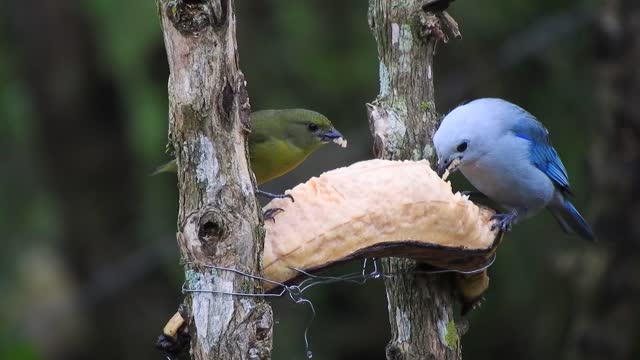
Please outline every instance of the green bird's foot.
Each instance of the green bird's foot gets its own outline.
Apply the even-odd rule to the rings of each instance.
[[[275,224],[275,215],[279,212],[284,212],[284,209],[280,208],[272,208],[267,210],[263,213],[263,217],[264,221],[272,220]]]
[[[256,194],[270,199],[281,198],[287,198],[291,199],[292,202],[295,202],[295,200],[291,195],[287,194],[275,194],[267,192],[257,189],[256,192]]]

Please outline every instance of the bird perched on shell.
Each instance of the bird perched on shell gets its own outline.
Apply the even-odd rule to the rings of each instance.
[[[516,105],[501,99],[491,98],[482,98],[457,107],[445,116],[434,136],[433,141],[438,157],[438,172],[441,176],[447,171],[452,172],[459,170],[477,190],[504,208],[505,212],[494,215],[494,226],[506,231],[510,230],[512,225],[523,219],[529,218],[545,208],[549,210],[565,232],[577,234],[581,237],[590,240],[595,240],[595,235],[587,222],[568,199],[573,193],[570,187],[568,174],[558,154],[552,145],[547,129],[531,114]]]

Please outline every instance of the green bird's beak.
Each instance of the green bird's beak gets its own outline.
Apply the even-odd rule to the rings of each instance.
[[[326,143],[329,142],[333,142],[339,145],[344,148],[345,146],[346,148],[347,141],[340,132],[333,128],[330,129],[325,131],[320,132],[318,135],[321,141]]]
[[[343,138],[343,135],[335,129],[331,127],[331,129],[324,131],[319,134],[319,136],[322,141],[329,142],[333,141],[334,139]]]

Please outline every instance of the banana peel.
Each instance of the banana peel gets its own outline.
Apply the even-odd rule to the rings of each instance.
[[[264,278],[280,283],[293,284],[301,273],[297,269],[313,272],[328,268],[336,264],[367,257],[400,257],[416,259],[439,268],[468,272],[485,268],[492,262],[499,239],[499,232],[491,229],[492,210],[476,206],[467,196],[452,191],[450,183],[437,176],[426,160],[417,161],[368,160],[327,172],[287,191],[297,200],[293,202],[286,199],[273,199],[263,210],[279,208],[285,210],[278,213],[274,219],[265,223],[266,233],[263,260]],[[264,286],[268,291],[278,286],[265,281]],[[477,296],[478,288],[472,291]]]

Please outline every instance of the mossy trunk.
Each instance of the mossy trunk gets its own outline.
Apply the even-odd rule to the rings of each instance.
[[[263,242],[263,233],[259,217],[259,206],[254,194],[255,182],[249,168],[246,139],[250,129],[249,119],[250,109],[244,76],[239,69],[236,36],[236,22],[233,0],[159,0],[158,6],[170,68],[169,86],[169,138],[175,152],[178,166],[179,206],[177,238],[185,268],[185,287],[192,289],[242,293],[261,293],[260,283],[228,271],[206,268],[202,265],[213,265],[235,269],[258,275],[260,271]],[[189,294],[185,300],[187,320],[191,336],[191,352],[194,359],[268,359],[271,355],[272,311],[261,297],[246,297],[200,292]]]
[[[431,13],[440,9],[422,9],[422,1],[371,0],[369,6],[369,23],[377,43],[379,58],[380,93],[375,101],[367,106],[371,131],[374,138],[374,152],[377,157],[385,159],[405,159],[418,160],[425,158],[435,165],[435,153],[433,149],[431,139],[438,125],[439,117],[435,109],[433,77],[433,59],[436,43],[447,39],[442,29],[447,23],[457,35],[455,23],[445,12]],[[422,264],[403,259],[390,259],[383,262],[385,272],[394,275],[385,281],[392,338],[386,349],[387,359],[460,359],[461,355],[458,333],[453,318],[454,290],[450,276],[417,274]]]

